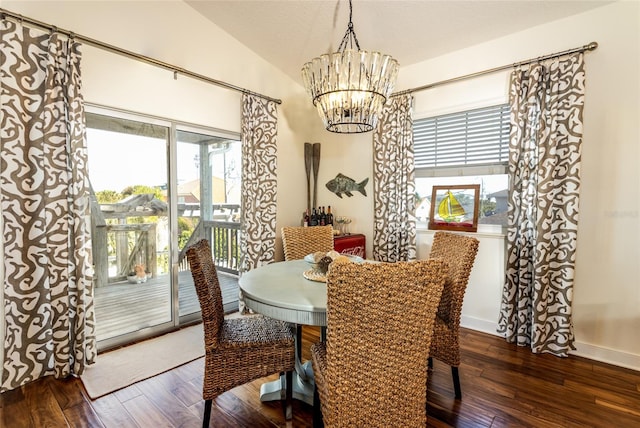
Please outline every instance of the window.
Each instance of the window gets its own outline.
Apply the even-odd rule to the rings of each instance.
[[[508,159],[509,125],[509,104],[487,107],[421,119],[414,120],[414,143],[416,174],[416,216],[420,224],[429,222],[431,190],[433,185],[449,185],[480,184],[479,230],[483,229],[482,225],[491,225],[506,226],[508,176],[506,170]]]

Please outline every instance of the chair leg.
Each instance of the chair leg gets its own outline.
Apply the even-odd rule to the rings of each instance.
[[[455,396],[456,399],[461,399],[461,389],[459,376],[458,367],[453,366],[451,367],[454,386]]]
[[[313,411],[313,428],[322,428],[324,427],[322,411],[321,410],[321,405],[317,386],[314,385]]]
[[[212,401],[213,400],[209,399],[205,401],[205,407],[203,421],[203,428],[208,428],[209,426],[211,412],[212,406]]]
[[[286,371],[286,399],[284,405],[284,412],[286,421],[292,421],[292,406],[293,384],[293,371]]]
[[[432,357],[428,357],[428,368],[433,368],[433,361]]]

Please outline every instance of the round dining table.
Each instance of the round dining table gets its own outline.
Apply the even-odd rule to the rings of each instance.
[[[306,279],[302,274],[313,267],[305,260],[293,260],[274,263],[258,267],[243,274],[239,279],[238,283],[243,295],[247,307],[257,313],[295,324],[297,328],[296,341],[296,368],[297,376],[294,376],[293,397],[313,405],[313,372],[310,361],[302,363],[300,359],[301,325],[326,326],[326,318],[327,296],[325,282]],[[284,391],[285,377],[281,375],[281,379],[261,385],[260,401],[280,400]]]

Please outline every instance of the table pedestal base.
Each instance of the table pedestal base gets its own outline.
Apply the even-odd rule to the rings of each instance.
[[[301,365],[296,365],[296,371],[293,375],[293,398],[303,401],[310,405],[313,405],[314,387],[314,383],[313,372],[310,360]],[[283,374],[280,379],[262,384],[260,390],[260,400],[263,402],[267,401],[282,400],[285,398],[286,384],[285,376]]]

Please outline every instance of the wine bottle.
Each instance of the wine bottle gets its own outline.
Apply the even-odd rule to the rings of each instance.
[[[310,220],[309,216],[309,212],[307,209],[304,213],[303,211],[303,225],[304,227],[308,227],[309,225],[309,220]]]
[[[318,225],[318,221],[317,214],[315,206],[312,211],[312,212],[309,223],[310,226],[316,226]]]
[[[331,212],[331,208],[329,205],[327,208],[326,218],[327,216],[326,223],[326,224],[334,226],[333,225],[333,216]]]
[[[326,215],[324,207],[321,207],[320,219],[319,223],[321,226],[325,226],[327,224],[326,221]]]

